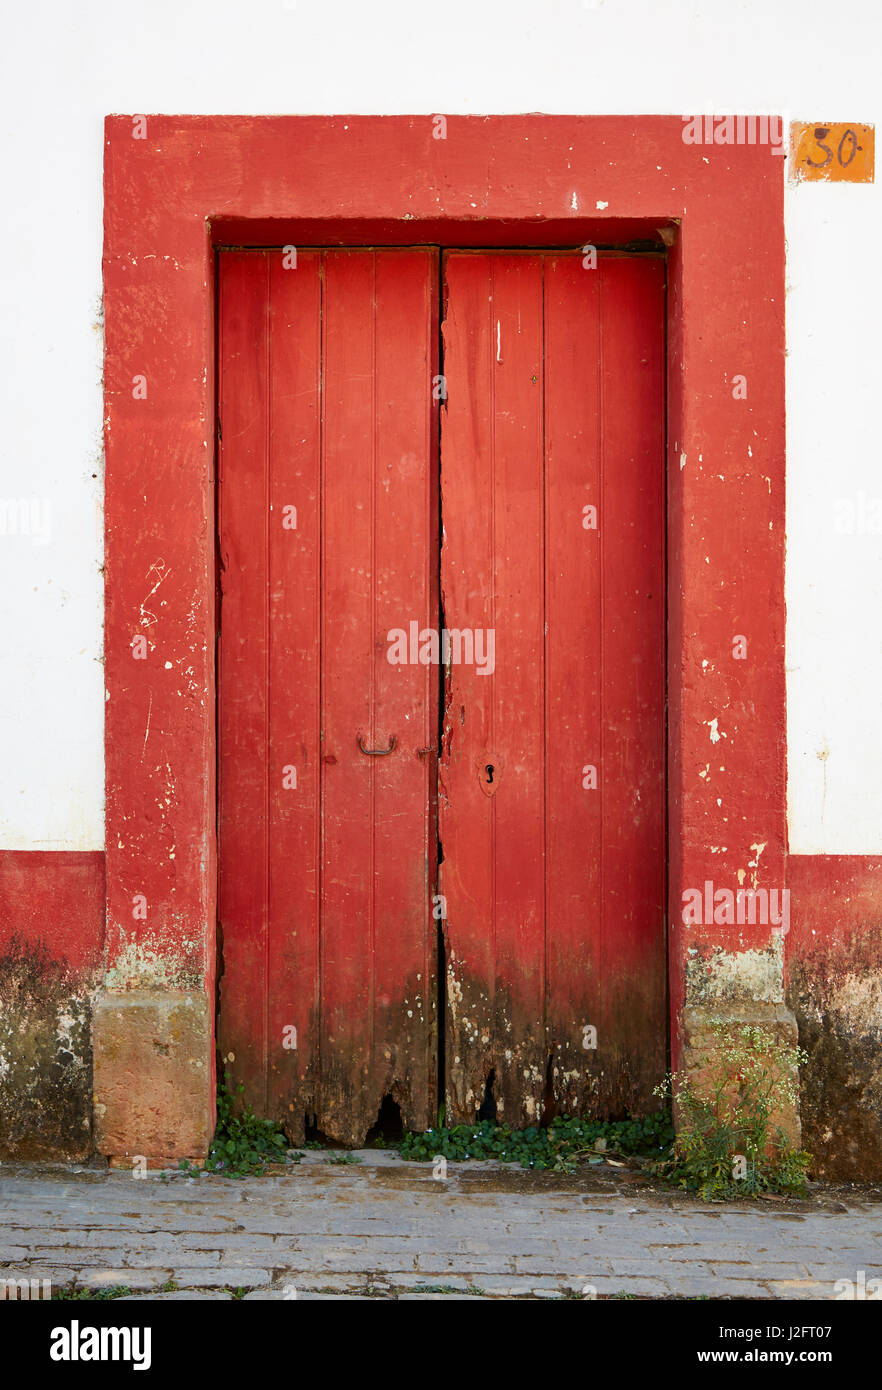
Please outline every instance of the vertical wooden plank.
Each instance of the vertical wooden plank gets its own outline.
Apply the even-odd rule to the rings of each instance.
[[[442,773],[442,882],[448,908],[448,1078],[453,1113],[467,1121],[482,1104],[490,1074],[499,1117],[517,1125],[539,1121],[545,1088],[544,987],[543,545],[542,258],[451,253],[446,259],[448,302],[444,332],[445,364],[450,399],[442,427],[442,587],[446,627],[467,630],[475,643],[492,633],[493,661],[457,664],[454,656],[447,695],[445,764]],[[488,795],[491,776],[499,789]]]
[[[285,1123],[294,1142],[303,1142],[305,1115],[313,1113],[319,1027],[320,656],[319,651],[320,594],[319,583],[321,471],[320,406],[321,336],[321,254],[301,251],[294,267],[278,251],[269,253],[268,375],[270,391],[268,629],[269,750],[268,754],[269,922],[267,961],[268,1112]]]
[[[219,920],[222,961],[219,1038],[221,1057],[259,1112],[265,1112],[267,1045],[265,1013],[268,917],[267,770],[268,735],[267,658],[268,375],[267,366],[268,261],[265,254],[227,253],[221,257],[219,272],[219,416],[221,424],[219,530],[221,604],[221,639],[219,645],[219,839],[222,850],[219,889]]]
[[[445,673],[442,759],[439,769],[440,890],[446,905],[446,1088],[450,1117],[470,1121],[481,1105],[493,1061],[487,1046],[494,1028],[496,974],[494,823],[493,802],[480,789],[477,758],[494,743],[492,677],[478,677],[474,667],[451,663]],[[450,253],[444,257],[443,367],[449,396],[441,415],[441,618],[446,628],[495,630],[494,547],[493,514],[494,438],[489,404],[492,366],[492,267],[489,257]]]
[[[602,302],[602,504],[605,521],[601,532],[604,604],[602,662],[604,742],[603,761],[603,917],[601,950],[604,999],[598,1051],[607,1068],[606,1106],[615,1112],[653,1108],[651,1089],[665,1068],[665,739],[664,438],[664,265],[659,259],[613,257],[603,263]]]
[[[436,1118],[437,1029],[437,941],[429,894],[434,883],[437,846],[435,807],[437,747],[439,667],[435,664],[389,662],[389,632],[410,630],[410,623],[438,630],[438,525],[437,406],[432,395],[438,355],[438,255],[410,251],[378,254],[375,258],[376,345],[374,381],[376,452],[373,495],[375,572],[372,660],[375,715],[370,737],[375,747],[394,735],[397,745],[390,756],[365,759],[374,782],[374,906],[376,925],[374,948],[374,1054],[366,1120],[373,1124],[383,1094],[389,1091],[400,1105],[404,1122],[415,1129],[427,1128]]]
[[[492,755],[501,754],[497,791],[490,802],[495,821],[496,925],[495,1095],[501,1120],[522,1126],[541,1121],[548,1063],[544,1033],[545,956],[545,859],[543,580],[544,562],[543,487],[543,381],[542,377],[543,265],[542,256],[492,256],[491,349],[493,451],[495,460],[493,487],[496,663],[493,674],[476,676],[494,703]]]
[[[375,730],[373,676],[375,552],[374,495],[377,464],[374,401],[376,360],[374,255],[334,250],[325,254],[324,317],[322,643],[323,852],[321,954],[321,1088],[317,1112],[321,1129],[342,1142],[355,1141],[362,1130],[362,1105],[371,1065],[374,1004],[373,950],[376,931],[374,881],[374,763],[358,754],[357,735],[371,741],[386,731]]]
[[[595,270],[583,265],[582,256],[547,257],[545,274],[546,584],[546,686],[547,1002],[549,1043],[553,1050],[552,1082],[557,1109],[564,1114],[590,1112],[601,1089],[603,1067],[592,1029],[604,1034],[601,1016],[602,829],[601,574],[600,552],[602,524],[600,481],[601,431],[600,392],[603,361],[600,334],[599,295],[605,260]]]
[[[429,878],[434,861],[429,785],[432,737],[438,667],[389,664],[389,632],[417,621],[421,630],[434,619],[434,546],[432,383],[437,329],[432,252],[330,252],[326,254],[325,330],[323,638],[324,875],[322,913],[322,1079],[319,1125],[343,1142],[358,1142],[375,1120],[385,1091],[391,1092],[409,1123],[427,1124],[433,1109],[434,972],[430,934]],[[359,736],[368,749],[396,747],[388,756],[368,756],[357,747]]]

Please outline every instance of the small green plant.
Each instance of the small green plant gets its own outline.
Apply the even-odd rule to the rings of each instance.
[[[217,1114],[217,1126],[204,1167],[205,1172],[236,1178],[263,1173],[270,1164],[285,1163],[287,1140],[280,1127],[272,1121],[258,1118],[249,1105],[242,1104],[236,1105],[236,1098],[242,1095],[245,1087],[241,1084],[232,1092],[228,1084],[218,1085]]]
[[[360,1164],[362,1161],[361,1157],[350,1151],[343,1150],[330,1152],[326,1160],[327,1164],[344,1165]]]
[[[610,1154],[659,1156],[668,1152],[674,1138],[669,1112],[660,1112],[641,1119],[618,1121],[587,1120],[576,1117],[558,1117],[548,1126],[517,1130],[485,1121],[472,1125],[440,1126],[420,1134],[407,1133],[400,1146],[400,1156],[405,1159],[430,1162],[440,1155],[451,1161],[492,1159],[534,1169],[573,1172],[580,1161],[601,1162]]]
[[[797,1068],[808,1060],[805,1051],[778,1042],[759,1026],[716,1021],[711,1025],[716,1044],[698,1078],[688,1074],[671,1073],[654,1093],[674,1100],[683,1119],[670,1156],[652,1165],[657,1175],[679,1187],[697,1192],[703,1200],[731,1200],[769,1192],[804,1195],[811,1155],[794,1148],[779,1126],[772,1124],[774,1114],[795,1102],[797,1094]]]
[[[52,1294],[52,1301],[108,1301],[132,1295],[132,1288],[120,1284],[97,1289],[83,1288],[72,1288],[60,1290]]]
[[[455,1295],[464,1294],[468,1296],[486,1296],[482,1288],[471,1285],[463,1287],[443,1284],[420,1284],[407,1289],[400,1287],[398,1293],[406,1292],[424,1295],[434,1293],[448,1295]]]

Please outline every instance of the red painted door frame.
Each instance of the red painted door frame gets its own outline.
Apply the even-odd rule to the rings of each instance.
[[[111,1062],[95,1082],[99,1148],[144,1152],[139,1116],[152,1087],[189,1089],[190,1101],[164,1122],[164,1153],[192,1153],[203,1147],[213,1111],[213,1009],[204,1010],[205,1053],[153,1047],[138,1021],[173,996],[198,1010],[214,997],[216,899],[214,484],[214,249],[216,245],[412,244],[542,246],[620,245],[637,237],[668,248],[669,889],[671,1018],[677,1062],[687,974],[719,952],[768,946],[767,930],[681,923],[682,891],[711,879],[736,885],[747,864],[757,886],[782,884],[785,847],[784,534],[784,304],[783,163],[765,146],[708,147],[683,143],[683,120],[673,117],[448,117],[444,140],[430,117],[108,117],[106,123],[104,285],[105,289],[107,952],[104,1000],[96,1011],[96,1038],[131,1029],[126,1065],[138,1078],[134,1086],[114,1085]],[[734,636],[746,636],[748,660],[733,661]],[[745,376],[748,391],[733,392],[735,375]]]

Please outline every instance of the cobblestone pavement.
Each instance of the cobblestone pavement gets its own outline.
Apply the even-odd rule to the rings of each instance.
[[[825,1299],[848,1296],[847,1279],[860,1291],[870,1279],[882,1277],[882,1202],[871,1194],[815,1196],[811,1201],[708,1206],[679,1194],[660,1193],[625,1175],[605,1187],[595,1176],[543,1174],[490,1164],[449,1164],[447,1181],[433,1179],[431,1164],[402,1163],[395,1154],[363,1151],[360,1164],[332,1164],[322,1152],[309,1151],[302,1162],[274,1176],[237,1180],[152,1173],[138,1181],[129,1173],[92,1168],[0,1165],[0,1278],[49,1278],[56,1290],[126,1285],[135,1297],[192,1298],[530,1298],[595,1297]]]

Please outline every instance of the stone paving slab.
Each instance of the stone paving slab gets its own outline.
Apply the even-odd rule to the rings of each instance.
[[[681,1193],[586,1191],[587,1177],[531,1173],[492,1163],[449,1164],[447,1181],[432,1179],[430,1165],[402,1162],[395,1154],[366,1150],[357,1165],[330,1164],[325,1154],[307,1150],[302,1162],[271,1176],[241,1180],[154,1173],[141,1180],[122,1170],[42,1165],[0,1165],[0,1278],[51,1278],[54,1288],[129,1286],[133,1297],[283,1299],[295,1288],[298,1298],[438,1300],[447,1299],[600,1297],[823,1300],[833,1298],[836,1281],[882,1278],[882,1203],[862,1199],[708,1207]],[[170,1280],[178,1289],[159,1293]]]
[[[81,1268],[77,1272],[75,1280],[53,1280],[53,1288],[64,1287],[75,1282],[77,1287],[97,1290],[109,1288],[124,1287],[146,1290],[156,1290],[169,1281],[171,1276],[171,1270],[151,1268],[107,1268],[103,1267]]]

